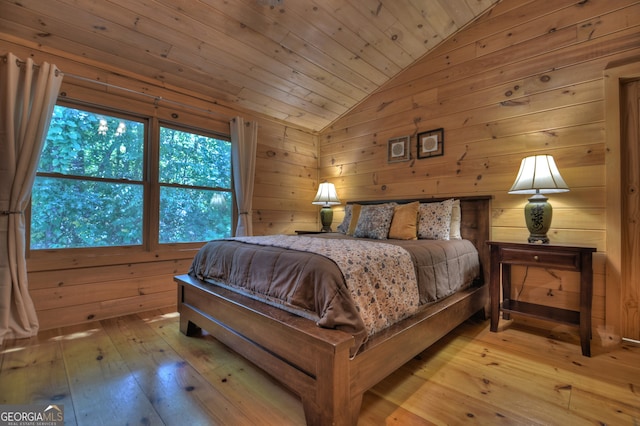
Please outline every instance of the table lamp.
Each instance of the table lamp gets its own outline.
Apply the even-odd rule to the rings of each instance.
[[[333,183],[324,182],[320,184],[318,191],[312,203],[315,205],[321,205],[323,206],[320,212],[322,227],[321,232],[332,232],[331,226],[333,219],[333,212],[331,208],[332,205],[339,205],[340,201],[338,198],[335,187]]]
[[[540,242],[547,245],[550,241],[546,234],[550,227],[552,218],[552,208],[544,194],[566,192],[570,190],[561,175],[551,155],[534,155],[523,159],[516,179],[508,194],[535,194],[529,200],[525,207],[525,220],[530,233],[528,243]]]

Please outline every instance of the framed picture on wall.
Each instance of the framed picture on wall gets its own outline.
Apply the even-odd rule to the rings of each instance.
[[[406,161],[410,159],[410,136],[405,136],[389,139],[388,144],[388,163]]]
[[[417,156],[419,159],[440,156],[444,155],[444,129],[442,128],[432,130],[420,133],[417,136]]]

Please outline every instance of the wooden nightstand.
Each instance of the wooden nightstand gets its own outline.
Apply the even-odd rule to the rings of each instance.
[[[590,356],[591,322],[591,313],[593,286],[592,254],[597,248],[587,247],[488,241],[490,248],[490,271],[491,331],[497,331],[500,311],[503,311],[503,319],[509,319],[512,312],[540,319],[549,320],[579,327],[582,352],[583,356]],[[519,265],[576,271],[580,273],[580,310],[577,311],[524,302],[511,300],[511,265]],[[500,303],[500,287],[502,283],[502,303]]]

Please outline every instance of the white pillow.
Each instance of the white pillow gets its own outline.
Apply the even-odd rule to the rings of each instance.
[[[461,214],[460,199],[455,199],[452,208],[451,222],[450,227],[450,239],[462,239],[461,232],[460,227],[461,229]]]

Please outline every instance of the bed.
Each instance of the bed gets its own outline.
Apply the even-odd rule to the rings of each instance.
[[[198,334],[203,329],[272,376],[301,397],[307,425],[357,425],[363,393],[473,315],[488,313],[488,250],[490,211],[490,196],[459,197],[461,214],[460,231],[462,238],[471,242],[477,251],[479,260],[479,274],[472,284],[435,302],[422,304],[416,312],[381,329],[363,336],[349,326],[329,328],[318,326],[318,318],[286,308],[268,300],[259,300],[250,292],[239,292],[224,283],[193,273],[174,277],[178,287],[178,310],[180,314],[180,331],[188,336]],[[396,203],[439,203],[447,200],[431,198],[420,200],[401,200]],[[381,204],[379,200],[352,203],[360,206]]]

